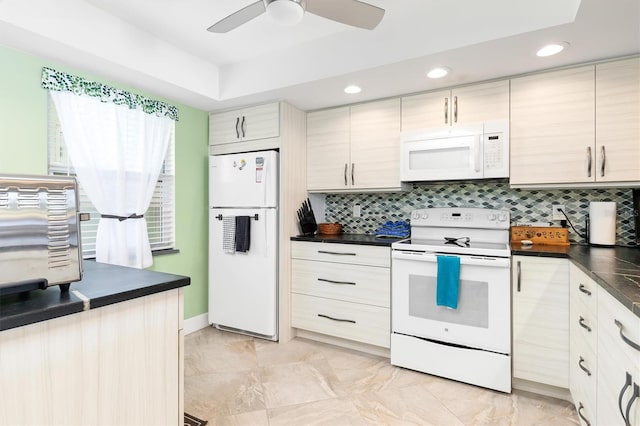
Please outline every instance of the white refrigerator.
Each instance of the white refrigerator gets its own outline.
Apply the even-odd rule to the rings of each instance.
[[[210,156],[209,171],[209,289],[208,322],[218,328],[252,335],[271,340],[277,340],[278,246],[278,151],[261,151],[248,153]]]

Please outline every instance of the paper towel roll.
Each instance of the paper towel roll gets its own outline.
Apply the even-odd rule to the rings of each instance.
[[[589,220],[590,224],[589,229],[589,244],[615,246],[616,238],[616,202],[591,202],[589,206]]]

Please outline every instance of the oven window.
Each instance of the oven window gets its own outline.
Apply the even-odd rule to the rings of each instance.
[[[409,275],[409,316],[416,317],[437,321],[483,328],[488,328],[488,310],[489,306],[488,281],[460,280],[458,308],[454,310],[443,306],[436,306],[436,277],[417,275]]]

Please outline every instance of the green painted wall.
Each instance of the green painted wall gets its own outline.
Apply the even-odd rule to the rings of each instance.
[[[192,284],[185,289],[185,319],[207,312],[208,192],[207,174],[208,142],[208,113],[188,106],[105,79],[100,76],[83,73],[58,63],[0,46],[0,174],[18,173],[23,174],[47,174],[47,100],[46,91],[40,87],[42,66],[47,66],[171,103],[179,108],[179,120],[176,124],[176,242],[179,253],[154,257],[154,265],[149,269],[190,276]]]

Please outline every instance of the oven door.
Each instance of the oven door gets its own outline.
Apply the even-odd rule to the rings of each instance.
[[[436,305],[437,258],[435,253],[393,250],[392,255],[392,332],[506,354],[510,354],[510,324],[511,320],[510,273],[510,259],[506,258],[460,255],[460,274],[458,308],[452,309]]]

